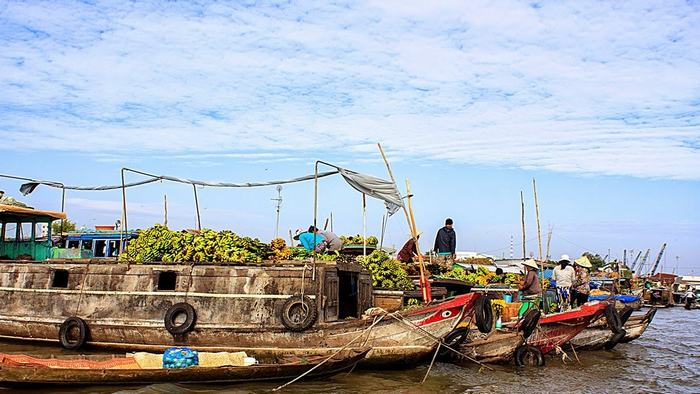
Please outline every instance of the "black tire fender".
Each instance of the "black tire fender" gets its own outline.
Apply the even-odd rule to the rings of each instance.
[[[465,327],[461,327],[463,328],[458,328],[450,332],[442,341],[443,345],[439,351],[438,356],[443,359],[450,359],[457,358],[457,354],[444,347],[448,346],[454,350],[467,340],[470,332],[469,328]]]
[[[545,365],[544,357],[541,351],[536,347],[529,345],[522,345],[516,349],[514,357],[514,361],[516,366],[520,367],[529,366],[536,366],[540,367]]]
[[[474,307],[475,311],[476,319],[476,324],[480,332],[485,333],[491,332],[493,325],[493,312],[490,299],[482,295],[477,300]]]
[[[288,298],[282,306],[280,314],[280,320],[285,327],[291,331],[299,332],[304,331],[311,327],[316,321],[318,314],[316,302],[307,296],[295,295]]]
[[[184,302],[173,304],[166,312],[164,318],[165,329],[174,336],[178,336],[183,335],[193,330],[196,324],[197,316],[196,312],[193,306]],[[182,314],[185,314],[185,321],[179,324],[176,321],[177,316]]]
[[[607,322],[608,328],[614,333],[618,333],[622,328],[621,320],[620,316],[615,307],[614,303],[609,303],[605,309],[605,315]]]
[[[518,331],[522,332],[523,337],[526,339],[530,337],[534,331],[538,324],[539,320],[541,316],[541,313],[538,309],[532,308],[527,310],[523,316],[522,316],[520,324],[518,326]]]
[[[612,337],[604,344],[604,348],[607,350],[611,350],[612,349],[625,337],[627,333],[624,329],[620,329],[620,331],[616,333],[613,333]]]
[[[624,326],[633,313],[634,309],[628,306],[625,306],[625,307],[620,314],[621,326]]]
[[[59,340],[62,347],[71,350],[76,350],[81,348],[87,340],[89,329],[87,323],[81,318],[73,316],[66,319],[61,325],[59,329]],[[74,338],[69,335],[75,330],[77,330],[77,338]]]

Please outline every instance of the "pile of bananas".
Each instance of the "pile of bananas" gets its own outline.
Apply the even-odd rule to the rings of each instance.
[[[363,236],[358,234],[354,236],[341,236],[339,237],[344,246],[347,245],[363,245],[365,240]],[[379,242],[377,237],[373,236],[369,236],[366,240],[368,246],[376,246]]]
[[[276,238],[271,241],[270,246],[271,250],[271,254],[270,258],[275,261],[290,260],[292,253],[291,249],[286,246],[286,241],[282,238]]]
[[[154,261],[169,262],[216,262],[239,263],[259,263],[271,254],[270,246],[258,240],[247,237],[241,237],[230,231],[226,230],[218,232],[213,230],[205,229],[197,233],[171,231],[164,226],[158,224],[151,228],[140,231],[137,238],[130,241],[125,250],[120,256],[120,261],[139,262],[150,262]]]
[[[370,271],[374,287],[380,287],[390,289],[409,290],[414,288],[412,280],[409,277],[401,262],[391,259],[387,253],[379,250],[375,250],[366,257],[358,256],[357,261],[366,269]]]

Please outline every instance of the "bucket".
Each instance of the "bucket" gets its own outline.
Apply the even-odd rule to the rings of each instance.
[[[518,311],[518,317],[522,317],[524,313],[532,307],[533,307],[533,303],[529,302],[523,302],[519,310]]]
[[[510,294],[504,294],[503,296],[503,300],[507,303],[511,303],[513,300],[513,296]]]

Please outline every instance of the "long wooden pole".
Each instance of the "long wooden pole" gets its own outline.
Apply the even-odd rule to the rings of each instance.
[[[168,211],[167,198],[167,194],[164,194],[164,227],[168,228]]]
[[[407,209],[405,205],[402,206],[410,232],[415,243],[419,262],[420,276],[421,276],[420,281],[424,302],[429,303],[431,299],[430,285],[425,275],[423,257],[419,250],[418,240],[413,231],[414,226],[413,226]],[[377,143],[378,147],[386,166],[391,180],[396,186],[396,181],[387,158],[380,143]],[[410,194],[407,190],[407,194],[410,195]]]
[[[525,210],[523,192],[521,189],[520,193],[521,205],[521,217],[522,239],[522,258],[525,259],[527,258],[526,253],[526,241],[525,220]]]
[[[538,242],[539,260],[543,262],[541,231],[539,215],[539,209],[537,193],[536,184],[534,177],[533,179],[533,183],[534,199],[536,211],[537,234],[538,238]]]
[[[407,178],[406,181],[406,186],[408,206],[408,210],[410,219],[411,233],[415,243],[416,251],[418,258],[422,284],[422,292],[425,302],[429,302],[432,300],[432,296],[429,282],[425,272],[423,258],[418,240],[418,234],[412,207],[412,196],[410,190],[410,184]]]
[[[536,183],[533,177],[533,183],[534,199],[536,211],[537,234],[538,236],[539,259],[540,263],[540,281],[542,282],[544,278],[544,267],[542,257],[542,248],[541,231],[539,215],[539,208],[537,194]],[[546,299],[546,292],[544,286],[541,285],[542,295],[543,311],[547,312],[548,311]]]

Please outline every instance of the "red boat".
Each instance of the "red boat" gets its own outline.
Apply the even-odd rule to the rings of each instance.
[[[543,356],[566,343],[587,327],[590,323],[604,314],[608,304],[600,301],[593,301],[573,310],[541,316],[535,329],[520,327],[521,321],[506,326],[513,330],[522,330],[527,343],[517,349],[513,357],[517,365],[544,365]]]

